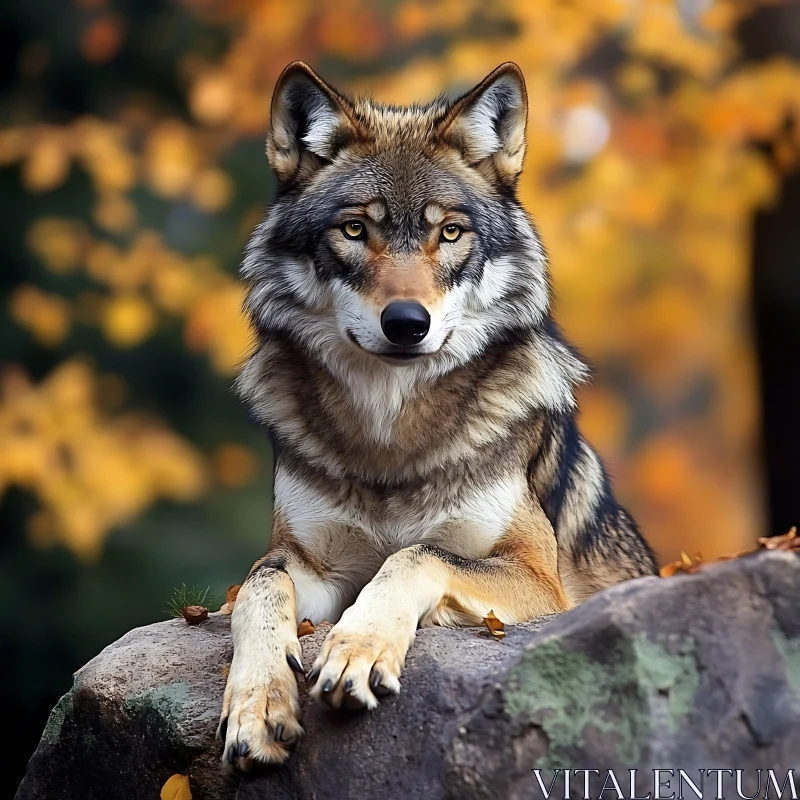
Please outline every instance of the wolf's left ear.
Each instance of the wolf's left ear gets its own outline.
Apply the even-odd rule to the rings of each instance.
[[[467,161],[475,167],[495,174],[503,184],[513,187],[521,171],[525,152],[525,129],[527,114],[527,94],[521,69],[511,61],[499,66],[474,88],[454,102],[448,114],[439,127],[439,135],[461,151]]]
[[[270,127],[267,139],[267,157],[280,182],[303,180],[326,162],[331,161],[340,147],[357,134],[357,124],[351,102],[326,83],[304,62],[296,61],[286,67],[279,78],[272,98]]]

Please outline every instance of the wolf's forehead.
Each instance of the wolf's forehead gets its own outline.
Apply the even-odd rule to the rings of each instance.
[[[439,220],[443,208],[465,205],[469,197],[462,182],[434,159],[418,150],[414,152],[393,149],[385,150],[377,149],[372,152],[349,161],[336,176],[338,194],[344,205],[361,206],[367,215],[378,222],[423,216],[432,224]]]
[[[437,125],[445,115],[447,107],[443,101],[438,100],[429,104],[409,106],[389,106],[377,103],[367,98],[356,100],[355,107],[357,119],[372,139],[380,146],[386,146],[395,143],[433,144]]]

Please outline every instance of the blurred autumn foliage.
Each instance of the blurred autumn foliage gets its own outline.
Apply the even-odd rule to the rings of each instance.
[[[5,303],[12,326],[31,339],[1,353],[8,363],[0,385],[0,490],[19,487],[37,501],[26,522],[37,546],[61,542],[83,558],[97,558],[106,537],[162,499],[190,501],[253,481],[260,470],[245,427],[224,426],[202,392],[190,398],[196,412],[222,433],[210,439],[174,424],[147,393],[147,374],[129,354],[139,352],[175,376],[198,370],[198,356],[220,387],[228,384],[249,346],[249,333],[239,313],[242,291],[235,278],[238,253],[268,198],[268,169],[260,153],[274,80],[287,61],[303,57],[337,85],[398,104],[465,89],[503,60],[516,60],[527,76],[530,105],[528,157],[520,191],[551,253],[560,322],[595,365],[601,379],[582,396],[584,430],[612,465],[622,495],[665,560],[698,549],[708,556],[743,547],[762,531],[754,359],[747,308],[750,223],[755,210],[774,199],[780,175],[795,168],[800,154],[800,68],[787,59],[745,64],[735,43],[735,27],[757,4],[737,1],[601,0],[409,0],[373,4],[364,0],[186,0],[172,4],[143,31],[110,0],[72,0],[57,45],[34,35],[20,47],[18,86],[4,107],[0,163],[30,197],[22,233],[28,254]],[[39,102],[36,90],[65,48],[97,74],[138,46],[141,63],[169,48],[173,83],[159,96],[159,83],[86,100],[80,113],[56,113]],[[26,360],[36,347],[35,369]]]

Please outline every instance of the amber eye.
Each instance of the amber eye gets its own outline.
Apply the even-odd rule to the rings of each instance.
[[[363,223],[353,220],[355,221],[348,221],[341,226],[341,229],[346,238],[353,240],[363,238],[365,229]]]
[[[441,240],[448,242],[454,242],[459,239],[463,231],[461,227],[455,224],[449,224],[444,227],[441,232]]]

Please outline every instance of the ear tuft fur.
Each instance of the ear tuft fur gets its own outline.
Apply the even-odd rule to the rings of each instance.
[[[494,172],[502,183],[514,187],[522,167],[525,150],[525,127],[527,115],[527,97],[523,75],[519,67],[510,61],[498,67],[474,88],[454,102],[448,114],[439,127],[439,135],[462,152],[465,159],[473,166]]]
[[[356,134],[356,127],[351,103],[325,82],[304,62],[296,61],[286,67],[279,78],[272,99],[270,128],[267,139],[267,156],[279,180],[285,182],[308,176],[326,162],[332,160],[341,145]]]

